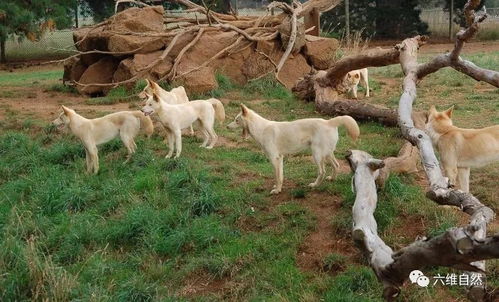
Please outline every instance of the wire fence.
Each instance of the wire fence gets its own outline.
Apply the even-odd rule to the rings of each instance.
[[[38,42],[32,42],[26,39],[9,39],[6,44],[6,56],[9,61],[13,61],[47,59],[63,58],[74,52],[74,47],[71,29],[48,32]],[[421,19],[427,23],[432,37],[448,37],[449,32],[449,13],[441,9],[432,9],[421,11]],[[499,8],[487,8],[488,18],[483,22],[477,38],[483,40],[499,40]],[[265,8],[269,1],[248,1],[244,2],[240,0],[237,8],[239,15],[264,15],[269,13]],[[86,25],[93,24],[91,18],[80,19],[78,23]],[[454,23],[453,28],[454,34],[459,30],[459,26]]]
[[[420,16],[422,20],[428,24],[432,36],[437,37],[449,37],[449,11],[444,11],[441,7],[436,9],[422,10]],[[495,40],[499,39],[499,8],[487,8],[487,12],[488,18],[481,24],[479,33],[477,38],[484,40]],[[454,35],[459,30],[459,26],[453,23],[453,29]]]

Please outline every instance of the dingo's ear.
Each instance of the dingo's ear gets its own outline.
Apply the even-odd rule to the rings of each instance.
[[[62,108],[65,115],[69,116],[71,113],[71,109],[68,108],[63,105],[62,104]]]
[[[437,113],[437,111],[434,105],[433,104],[430,108],[429,113],[431,115],[433,115]]]
[[[240,104],[241,110],[243,116],[247,116],[249,111],[249,110],[244,104]]]
[[[156,91],[157,90],[159,85],[155,82],[151,80],[150,79],[151,87],[154,88],[152,89]]]
[[[154,90],[153,93],[153,97],[154,101],[159,102],[160,100],[158,96]]]
[[[146,83],[146,87],[150,87],[151,85],[151,83],[149,79],[147,78],[145,78]]]
[[[449,118],[453,117],[452,116],[453,111],[454,109],[454,105],[450,107],[450,108],[445,111],[444,112],[445,115]]]

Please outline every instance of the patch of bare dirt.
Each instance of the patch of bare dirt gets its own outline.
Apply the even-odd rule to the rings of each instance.
[[[16,98],[8,98],[4,97],[0,98],[0,108],[7,108],[17,114],[25,116],[34,116],[48,122],[56,118],[61,111],[61,104],[76,110],[79,113],[86,117],[96,117],[99,112],[112,112],[126,110],[131,110],[129,103],[119,103],[111,105],[89,105],[85,104],[86,98],[76,95],[47,91],[39,87],[2,87],[2,91],[16,91]],[[6,110],[0,110],[0,117],[5,118]],[[31,97],[18,97],[24,93]]]
[[[297,253],[297,264],[302,270],[309,271],[319,271],[323,270],[324,262],[325,257],[332,253],[346,255],[349,259],[356,258],[358,252],[355,248],[351,239],[339,236],[335,233],[331,224],[331,218],[334,216],[341,204],[341,198],[327,193],[313,192],[309,192],[306,198],[300,200],[300,204],[307,208],[313,213],[316,218],[316,227],[305,239],[301,245]]]
[[[217,279],[212,277],[209,273],[202,271],[192,272],[192,274],[184,280],[184,286],[180,291],[180,295],[185,297],[202,296],[208,294],[213,294],[219,297],[223,297],[223,292],[232,287],[233,283],[227,278]]]

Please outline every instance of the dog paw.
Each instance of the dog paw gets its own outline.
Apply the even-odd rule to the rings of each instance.
[[[275,195],[280,193],[281,191],[282,190],[274,189],[272,190],[271,190],[270,194]]]
[[[167,159],[171,158],[173,154],[167,154],[165,157],[165,159]]]
[[[317,184],[314,182],[315,183],[310,183],[308,186],[312,188],[316,187],[317,186],[319,185]]]
[[[331,181],[335,179],[337,177],[333,176],[328,176],[327,175],[326,180]]]
[[[206,149],[213,149],[213,146],[207,146]]]

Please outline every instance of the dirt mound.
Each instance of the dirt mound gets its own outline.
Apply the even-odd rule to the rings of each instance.
[[[218,87],[214,75],[220,72],[240,84],[273,71],[284,53],[289,39],[289,20],[284,20],[279,26],[278,35],[271,39],[256,39],[251,41],[232,28],[201,25],[204,29],[182,31],[179,27],[166,27],[163,6],[151,6],[143,8],[132,8],[122,11],[97,26],[75,30],[73,37],[76,48],[83,53],[78,59],[66,62],[64,72],[64,80],[76,82],[79,92],[89,95],[96,95],[105,93],[118,84],[130,87],[138,80],[144,78],[172,81],[185,86],[189,92],[202,93]],[[296,44],[279,74],[279,78],[289,89],[301,77],[310,71],[312,66],[317,69],[328,68],[338,45],[337,40],[321,38],[311,41],[305,33],[304,25],[299,24]],[[97,83],[110,85],[88,85]]]

